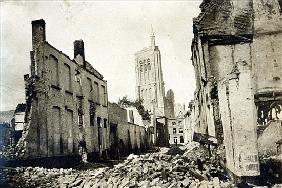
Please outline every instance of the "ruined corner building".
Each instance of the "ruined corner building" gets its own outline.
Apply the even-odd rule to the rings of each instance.
[[[80,147],[85,148],[89,158],[101,155],[109,149],[109,143],[108,108],[107,83],[99,72],[92,67],[90,63],[85,60],[84,43],[81,39],[74,42],[74,59],[72,59],[51,45],[46,41],[44,20],[36,20],[32,22],[32,51],[30,52],[31,64],[31,75],[25,75],[26,93],[26,101],[27,107],[25,120],[27,124],[18,145],[21,152],[22,157],[30,159],[37,158],[64,156],[78,156]]]
[[[201,12],[198,17],[193,19],[193,26],[194,36],[191,48],[192,52],[192,59],[195,70],[197,88],[193,102],[191,117],[195,132],[206,134],[216,137],[219,142],[223,141],[226,153],[226,167],[237,176],[258,176],[260,172],[260,163],[259,158],[265,154],[276,154],[276,143],[281,139],[282,131],[281,121],[282,93],[282,32],[281,1],[275,0],[270,1],[262,0],[247,0],[243,1],[235,0],[204,0],[200,6]]]

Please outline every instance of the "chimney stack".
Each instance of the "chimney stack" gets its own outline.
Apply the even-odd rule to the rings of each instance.
[[[45,25],[45,21],[42,19],[38,20],[35,20],[31,22],[32,26],[32,47],[34,51],[38,46],[41,43],[46,41]]]
[[[74,58],[78,64],[83,65],[85,65],[85,57],[84,48],[84,44],[83,40],[75,40],[74,43]]]

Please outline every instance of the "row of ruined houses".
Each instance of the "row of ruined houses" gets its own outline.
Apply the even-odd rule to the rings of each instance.
[[[138,152],[143,151],[148,148],[151,142],[151,132],[146,123],[142,118],[135,107],[129,107],[123,108],[116,104],[108,102],[107,82],[99,72],[93,68],[91,64],[85,60],[84,43],[81,39],[74,42],[74,59],[72,59],[51,45],[46,41],[45,28],[45,20],[36,20],[32,22],[32,50],[30,53],[31,64],[30,69],[31,73],[24,76],[25,81],[26,99],[26,103],[23,110],[21,111],[22,125],[21,129],[14,129],[12,142],[15,146],[14,151],[14,155],[15,159],[28,160],[45,159],[45,164],[48,159],[61,158],[61,162],[70,159],[70,163],[79,158],[85,153],[88,161],[109,157],[114,158],[118,158],[131,152]],[[18,118],[19,113],[14,116]]]
[[[225,150],[225,163],[228,170],[237,177],[251,177],[258,176],[262,173],[260,164],[263,158],[281,154],[282,124],[282,45],[282,2],[277,0],[248,0],[244,1],[228,0],[204,0],[200,6],[201,12],[193,21],[193,28],[194,36],[191,47],[193,64],[196,78],[196,89],[193,100],[189,103],[189,110],[185,119],[185,143],[193,140],[198,141],[205,145],[222,145]],[[281,161],[279,173],[281,178]]]

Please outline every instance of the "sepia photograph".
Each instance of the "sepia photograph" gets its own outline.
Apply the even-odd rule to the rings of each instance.
[[[0,182],[0,188],[269,188],[282,188],[282,0],[150,0],[144,1],[110,0],[0,0]]]

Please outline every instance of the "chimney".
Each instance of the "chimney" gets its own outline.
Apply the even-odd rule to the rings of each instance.
[[[84,65],[85,67],[85,57],[84,48],[84,44],[83,40],[75,40],[74,43],[74,58],[77,63],[81,65]]]
[[[46,41],[45,26],[45,21],[42,19],[38,20],[35,20],[31,22],[32,26],[32,47],[34,51],[38,46],[41,43]]]

